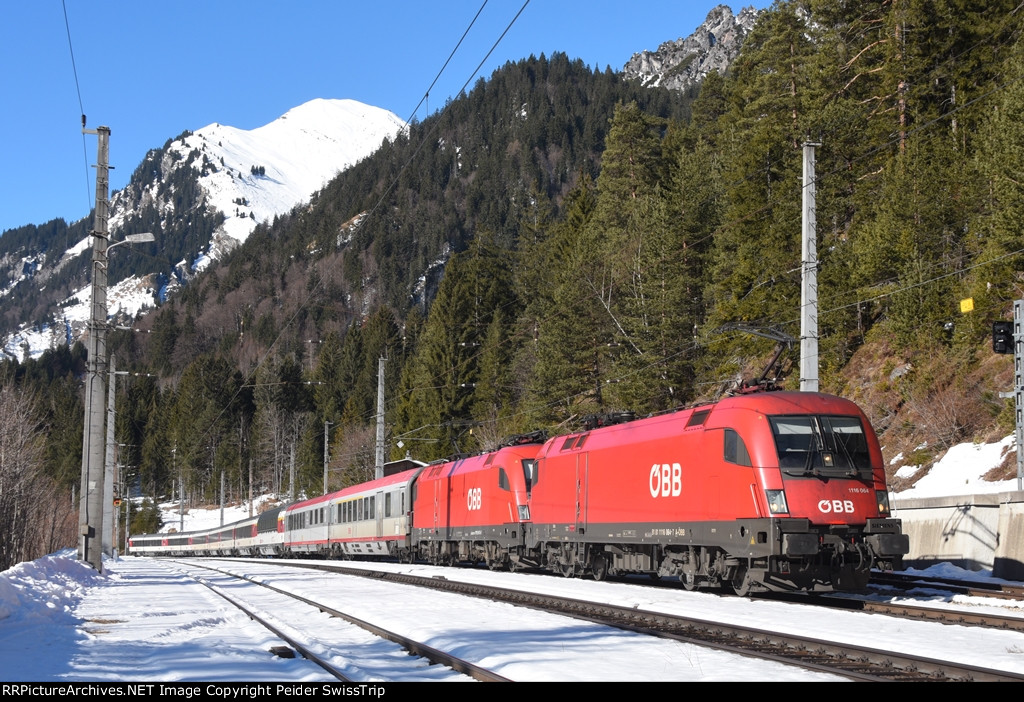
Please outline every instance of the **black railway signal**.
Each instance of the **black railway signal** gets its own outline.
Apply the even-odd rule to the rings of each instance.
[[[1014,354],[1014,346],[1013,323],[1005,321],[995,321],[992,326],[992,344],[994,352],[1000,354]]]

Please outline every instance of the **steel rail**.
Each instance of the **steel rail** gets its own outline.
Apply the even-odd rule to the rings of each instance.
[[[935,659],[897,651],[860,646],[767,630],[594,602],[462,582],[442,577],[428,577],[347,567],[324,562],[274,564],[330,571],[413,585],[491,599],[586,619],[595,622],[719,649],[864,681],[1024,681],[1024,674]]]
[[[371,623],[352,616],[327,605],[260,581],[250,576],[227,571],[207,565],[186,561],[189,565],[204,568],[246,581],[304,603],[325,613],[359,627],[377,636],[395,643],[411,653],[422,657],[435,664],[443,665],[482,682],[512,682],[511,680],[478,665]]]
[[[286,643],[306,659],[316,664],[339,681],[349,683],[355,682],[343,674],[332,665],[290,636],[286,634],[278,627],[256,613],[242,603],[220,591],[217,586],[207,582],[197,575],[178,569],[181,573],[191,578],[225,600],[245,614],[250,618],[263,626]],[[275,654],[280,655],[280,651],[271,649]],[[198,565],[189,563],[188,565],[196,566]]]

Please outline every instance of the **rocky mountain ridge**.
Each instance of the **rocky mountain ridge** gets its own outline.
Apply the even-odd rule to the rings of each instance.
[[[727,5],[719,5],[712,9],[703,23],[690,36],[664,42],[654,51],[644,51],[634,54],[623,68],[625,77],[639,79],[647,86],[660,86],[675,90],[685,91],[695,87],[711,70],[723,74],[738,55],[744,40],[753,27],[759,12],[755,7],[745,7],[736,15]]]

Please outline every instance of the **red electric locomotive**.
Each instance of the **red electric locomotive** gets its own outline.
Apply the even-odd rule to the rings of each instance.
[[[522,523],[529,519],[527,476],[540,445],[539,434],[515,439],[511,445],[487,453],[429,465],[421,469],[415,481],[411,540],[418,558],[439,564],[458,562],[484,562],[493,569],[513,567],[523,546]]]
[[[890,518],[881,449],[866,417],[853,402],[818,393],[774,392],[736,396],[708,405],[553,438],[540,449],[530,487],[530,523],[525,525],[525,546],[520,559],[574,576],[589,570],[599,580],[610,574],[635,573],[679,577],[688,589],[729,584],[741,595],[754,590],[853,590],[865,588],[871,566],[892,570],[910,547],[899,521]]]

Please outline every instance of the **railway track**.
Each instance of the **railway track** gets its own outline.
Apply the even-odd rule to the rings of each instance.
[[[400,573],[351,568],[332,562],[287,563],[291,566],[336,572],[474,596],[584,619],[588,621],[744,655],[865,681],[1024,681],[1024,675],[924,657],[892,650],[866,647],[695,618],[630,608],[452,580],[445,577],[426,577]]]
[[[947,578],[941,578],[901,573],[873,573],[871,579],[871,586],[885,586],[905,591],[926,588],[932,588],[964,595],[1024,601],[1024,584],[993,583]]]
[[[907,618],[940,622],[944,624],[971,626],[1024,632],[1024,617],[968,611],[964,609],[950,609],[900,603],[864,601],[860,610],[867,612],[871,612]]]
[[[395,643],[404,653],[424,659],[431,665],[440,665],[479,681],[496,682],[509,680],[484,668],[445,652],[356,618],[327,605],[262,582],[238,573],[189,560],[176,560],[179,571],[197,581],[265,627],[288,645],[273,652],[290,658],[289,649],[293,649],[339,681],[352,683],[359,682],[343,671],[342,667],[331,663],[327,656],[316,653],[312,646],[301,640],[299,636],[287,633],[284,626],[257,613],[254,607],[240,598],[226,594],[225,587],[233,583],[243,582],[254,588],[259,588],[304,604],[317,611],[342,620],[372,634],[376,637]],[[357,668],[367,664],[365,647],[360,647],[353,656],[346,656],[348,663]],[[221,579],[220,583],[210,582],[207,577],[197,574],[194,569],[214,573]],[[352,663],[353,658],[358,659],[358,663]]]
[[[1020,614],[1003,614],[977,607],[961,606],[943,607],[890,600],[881,601],[839,594],[821,595],[791,595],[772,593],[755,596],[759,599],[840,610],[880,614],[908,619],[937,622],[942,624],[972,626],[1000,630],[1024,632],[1024,617]]]
[[[297,638],[286,633],[281,626],[276,625],[267,618],[257,614],[255,610],[240,600],[225,593],[222,587],[217,586],[206,579],[187,569],[179,568],[179,572],[205,587],[242,612],[251,619],[262,625],[272,633],[287,644],[287,646],[278,646],[271,649],[274,654],[282,657],[293,658],[295,652],[316,665],[340,682],[350,683],[354,681],[322,657],[313,652],[311,648]],[[187,564],[193,567],[205,568],[207,570],[217,570],[194,564]]]

